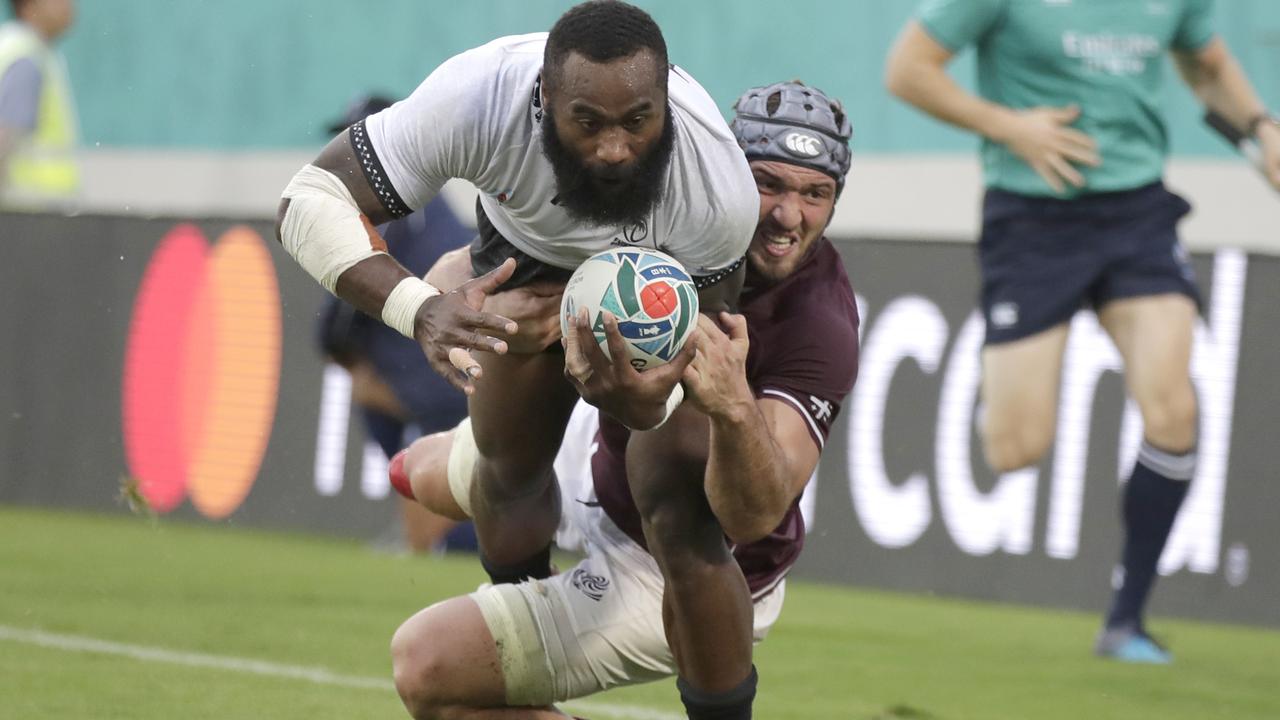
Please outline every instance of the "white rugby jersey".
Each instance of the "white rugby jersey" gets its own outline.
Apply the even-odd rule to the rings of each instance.
[[[644,225],[608,227],[582,223],[551,202],[557,191],[552,166],[543,154],[539,125],[541,113],[533,99],[542,63],[547,32],[502,38],[455,56],[438,67],[408,98],[366,120],[363,131],[353,127],[352,139],[372,185],[390,210],[401,214],[424,206],[451,177],[469,180],[480,190],[480,204],[497,231],[520,250],[545,263],[567,269],[575,268],[590,255],[618,244],[659,248],[680,260],[692,274],[706,276],[733,265],[744,256],[758,219],[759,196],[748,163],[710,96],[693,78],[675,66],[670,69],[668,94],[676,135],[662,197]]]

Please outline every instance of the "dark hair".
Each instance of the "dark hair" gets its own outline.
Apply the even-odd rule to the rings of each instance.
[[[630,4],[616,0],[590,0],[572,8],[559,18],[551,30],[545,47],[542,74],[543,83],[549,87],[558,85],[565,60],[571,52],[578,52],[594,63],[602,63],[628,57],[646,49],[652,52],[658,68],[658,81],[661,88],[666,90],[668,59],[666,43],[659,27],[648,13]]]
[[[22,7],[27,4],[30,0],[10,0],[10,4],[12,9],[13,15],[16,17],[19,13]]]

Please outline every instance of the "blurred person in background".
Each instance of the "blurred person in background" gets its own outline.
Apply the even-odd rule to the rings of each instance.
[[[554,465],[565,505],[556,541],[562,549],[582,551],[587,558],[555,577],[513,585],[487,586],[470,595],[443,601],[416,614],[399,628],[391,645],[397,689],[414,718],[563,718],[551,705],[615,687],[653,681],[678,674],[680,656],[703,652],[728,657],[744,650],[749,665],[753,642],[761,642],[782,611],[786,575],[802,549],[805,530],[798,503],[858,369],[858,315],[839,253],[824,235],[849,168],[851,128],[841,105],[816,88],[793,81],[750,89],[737,102],[732,128],[750,163],[760,199],[758,222],[747,256],[747,274],[738,315],[701,316],[695,336],[696,358],[682,374],[689,399],[659,431],[633,433],[589,404],[592,386],[614,371],[584,324],[566,338],[566,369],[583,389]],[[392,483],[398,491],[445,515],[469,517],[477,446],[469,422],[454,431],[422,438],[391,462]],[[713,615],[735,613],[735,603],[714,584],[674,588],[660,545],[683,541],[653,505],[700,518],[689,524],[724,548],[750,591],[751,609],[743,639]],[[711,646],[663,619],[679,605],[694,602],[709,608],[706,622],[721,634]],[[682,461],[658,481],[636,482],[636,472],[653,472],[634,457],[674,447]],[[689,701],[699,698],[680,677],[677,681],[691,718],[749,718],[751,686],[742,689],[747,710],[722,707],[716,712],[697,716]],[[560,338],[556,307],[545,322],[511,313],[546,345]],[[466,266],[442,287],[449,287],[472,277]],[[655,494],[670,496],[675,502],[656,503]]]
[[[1191,339],[1200,299],[1188,256],[1177,240],[1176,225],[1191,207],[1161,183],[1169,138],[1159,104],[1166,54],[1170,51],[1183,78],[1204,105],[1259,141],[1269,182],[1280,190],[1280,126],[1264,107],[1224,42],[1213,32],[1211,0],[925,0],[888,56],[886,81],[891,92],[934,117],[980,135],[986,190],[979,254],[987,331],[983,353],[981,432],[987,461],[996,472],[1009,472],[1038,462],[1049,449],[1054,433],[1061,366],[1071,318],[1079,307],[1091,306],[1123,359],[1126,387],[1139,406],[1144,422],[1143,442],[1123,493],[1124,543],[1112,601],[1094,648],[1097,655],[1130,662],[1169,663],[1172,655],[1148,634],[1143,617],[1161,554],[1196,468],[1197,400],[1190,376]],[[945,71],[952,57],[970,44],[977,48],[977,96],[964,90]]]
[[[53,44],[71,27],[75,13],[74,0],[10,0],[14,19],[0,26],[0,209],[43,210],[68,210],[73,208],[79,186],[79,172],[75,157],[78,140],[78,123],[65,61]]]
[[[466,397],[432,369],[417,344],[331,294],[322,309],[318,332],[322,353],[351,373],[353,402],[359,409],[367,435],[377,442],[389,459],[417,437],[451,428],[467,415]],[[421,277],[444,253],[467,245],[475,233],[460,222],[442,197],[437,197],[416,213],[389,222],[379,228],[389,253],[411,272]],[[399,499],[404,541],[412,552],[476,549],[474,530],[469,522],[461,524],[431,513],[417,503]],[[355,97],[344,116],[327,128],[331,134],[342,132],[353,124],[394,104],[392,100],[375,95]]]

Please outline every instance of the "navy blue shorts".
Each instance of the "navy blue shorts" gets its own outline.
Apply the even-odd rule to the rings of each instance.
[[[471,243],[470,251],[473,273],[478,277],[498,267],[508,258],[516,258],[517,265],[512,277],[498,287],[499,291],[525,286],[537,281],[546,281],[562,284],[567,283],[573,271],[547,264],[528,255],[514,246],[496,230],[477,199],[476,212],[478,237]]]
[[[1112,300],[1169,293],[1181,293],[1201,304],[1189,258],[1175,234],[1177,222],[1191,210],[1188,203],[1158,182],[1134,190],[1090,195],[1070,200],[1026,196],[991,188],[985,195],[979,253],[982,277],[982,303],[986,324],[986,344],[1004,343],[1033,335],[1069,320],[1082,307],[1100,308]]]

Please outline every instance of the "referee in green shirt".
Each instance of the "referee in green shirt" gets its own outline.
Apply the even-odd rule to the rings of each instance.
[[[1269,183],[1280,190],[1280,125],[1266,111],[1235,59],[1211,27],[1212,0],[925,0],[888,57],[887,84],[891,92],[930,115],[980,135],[986,189],[979,251],[987,332],[983,352],[982,431],[985,454],[994,471],[1006,472],[1036,463],[1048,450],[1054,433],[1059,375],[1071,317],[1084,304],[1091,306],[1124,360],[1126,385],[1144,416],[1144,440],[1123,496],[1123,574],[1095,647],[1096,654],[1132,662],[1169,662],[1172,656],[1145,631],[1142,612],[1156,576],[1156,565],[1195,470],[1197,404],[1189,370],[1194,320],[1201,300],[1175,228],[1190,206],[1161,183],[1169,139],[1157,100],[1164,80],[1165,52],[1172,52],[1179,70],[1200,101],[1259,142]],[[950,58],[970,44],[977,50],[978,96],[963,90],[945,71]]]

